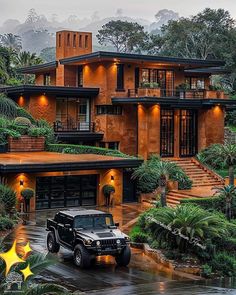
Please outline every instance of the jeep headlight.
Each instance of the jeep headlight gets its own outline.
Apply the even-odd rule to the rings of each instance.
[[[100,241],[96,241],[96,245],[99,246],[101,245],[101,242]]]
[[[88,239],[86,239],[85,242],[86,245],[91,245],[93,241],[94,240]]]
[[[125,240],[126,242],[130,242],[130,238],[127,236],[126,235]]]
[[[120,239],[117,239],[116,242],[118,245],[122,243],[121,242]]]

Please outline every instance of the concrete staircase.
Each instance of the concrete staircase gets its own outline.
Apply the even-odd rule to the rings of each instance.
[[[186,198],[194,198],[192,197],[200,198],[204,197],[194,192],[195,187],[196,189],[202,188],[204,191],[204,187],[212,187],[221,186],[224,184],[224,180],[218,175],[203,165],[194,158],[181,158],[179,159],[167,159],[170,161],[175,163],[183,169],[188,176],[193,182],[192,190],[183,191],[183,190],[179,191],[175,190],[170,190],[167,196],[167,200],[168,204],[174,206],[179,204],[181,199]]]

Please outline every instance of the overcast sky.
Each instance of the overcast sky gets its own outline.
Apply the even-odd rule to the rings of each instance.
[[[179,1],[175,0],[121,0],[117,1],[111,0],[0,0],[0,23],[10,18],[15,18],[21,21],[25,20],[27,14],[30,8],[36,8],[37,13],[46,15],[48,18],[53,14],[57,14],[60,20],[67,18],[70,15],[76,15],[80,18],[89,18],[96,10],[100,17],[110,16],[114,16],[117,10],[121,8],[125,16],[140,17],[145,18],[153,22],[155,13],[161,9],[168,8],[166,9],[171,9],[177,12],[182,16],[187,16],[195,14],[206,7],[217,8],[223,8],[229,10],[232,16],[236,19],[236,0],[199,0],[195,1],[191,0],[183,0]]]

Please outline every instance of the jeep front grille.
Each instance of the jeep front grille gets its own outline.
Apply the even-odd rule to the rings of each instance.
[[[103,247],[112,247],[117,246],[116,239],[108,239],[106,240],[100,240],[102,248]]]

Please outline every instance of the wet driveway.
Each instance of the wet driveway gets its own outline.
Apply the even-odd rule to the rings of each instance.
[[[74,266],[73,261],[72,253],[62,248],[59,253],[54,256],[58,262],[41,273],[37,280],[44,282],[58,283],[73,291],[79,291],[79,294],[90,294],[129,295],[140,294],[144,295],[149,294],[161,294],[190,295],[199,294],[203,295],[208,294],[236,294],[236,290],[230,289],[224,289],[219,287],[221,282],[194,282],[186,280],[180,280],[160,272],[157,268],[156,264],[139,250],[132,249],[132,257],[131,262],[128,267],[117,267],[113,258],[107,256],[97,259],[96,264],[90,269],[86,270],[82,270]],[[38,212],[29,216],[25,225],[21,225],[11,234],[5,239],[5,244],[10,245],[16,236],[18,242],[24,242],[29,240],[34,251],[42,253],[47,253],[45,224],[46,218],[54,216],[55,211],[48,211],[44,212]],[[119,206],[111,210],[114,216],[115,222],[119,222],[121,226],[125,228],[126,224],[132,223],[132,220],[136,218],[143,209],[138,205],[133,205],[129,206]],[[234,282],[229,282],[232,287]]]

